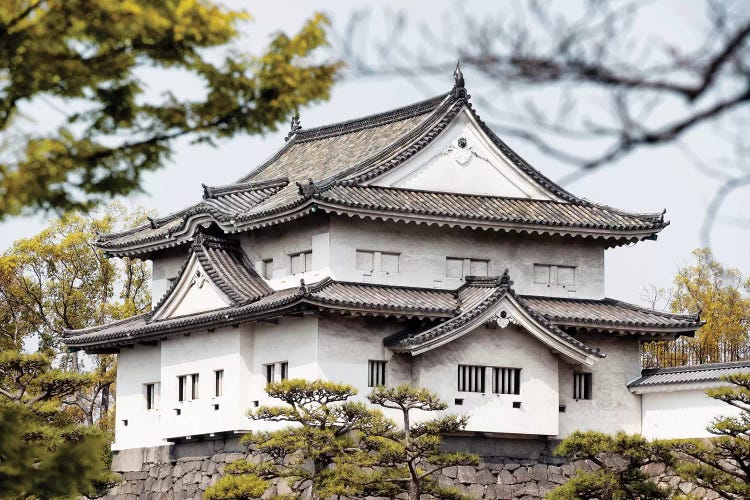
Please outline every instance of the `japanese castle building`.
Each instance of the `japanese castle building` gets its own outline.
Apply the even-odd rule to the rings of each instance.
[[[642,391],[628,386],[641,376],[641,343],[693,334],[701,324],[697,316],[664,314],[604,296],[604,252],[609,248],[654,239],[668,224],[663,214],[630,213],[575,197],[531,166],[492,132],[473,109],[459,69],[451,92],[391,111],[309,130],[294,120],[287,141],[271,158],[231,186],[204,186],[202,199],[192,206],[129,231],[103,236],[97,244],[110,256],[146,259],[153,261],[153,295],[158,298],[151,313],[67,334],[68,347],[92,353],[118,353],[116,450],[245,432],[262,424],[246,418],[246,409],[270,402],[263,389],[269,381],[290,378],[324,379],[352,384],[364,397],[373,386],[406,383],[431,389],[450,404],[450,412],[470,415],[467,431],[489,436],[563,437],[577,429],[642,432]]]

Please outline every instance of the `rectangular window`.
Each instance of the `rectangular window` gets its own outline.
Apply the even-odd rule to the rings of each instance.
[[[223,387],[224,370],[215,370],[215,397],[219,397],[223,396]]]
[[[592,400],[592,373],[574,373],[573,398],[577,400]]]
[[[489,260],[485,259],[474,259],[466,258],[446,257],[446,276],[450,278],[458,278],[462,279],[468,276],[489,276]]]
[[[288,362],[284,362],[280,363],[280,380],[287,380],[288,378]]]
[[[534,282],[540,284],[570,286],[575,285],[575,272],[576,268],[572,266],[562,266],[552,265],[534,264]]]
[[[521,369],[515,368],[495,367],[493,370],[493,387],[492,392],[496,394],[511,394],[516,395],[520,394],[520,377]]]
[[[374,252],[368,251],[364,251],[356,250],[356,269],[363,271],[372,272],[374,269]]]
[[[356,269],[361,271],[370,272],[380,272],[392,274],[399,274],[399,262],[400,254],[392,252],[369,251],[365,250],[356,250]]]
[[[187,390],[187,376],[183,375],[178,377],[178,401],[182,402],[186,400]]]
[[[266,259],[262,261],[262,275],[265,279],[269,279],[269,280],[273,278],[273,259]]]
[[[458,365],[458,391],[467,392],[474,392],[485,393],[485,366],[465,365]]]
[[[274,382],[274,380],[275,364],[266,364],[268,365],[263,365],[265,366],[266,378],[267,383],[271,384],[270,383]]]
[[[381,252],[381,266],[380,271],[391,274],[395,274],[399,273],[399,253],[391,253]]]
[[[266,378],[267,383],[277,382],[289,379],[288,378],[288,362],[280,362],[278,363],[271,363],[264,365]]]
[[[290,255],[291,265],[291,274],[300,274],[312,270],[312,251],[306,251]]]
[[[199,375],[197,374],[192,374],[191,377],[191,400],[195,400],[199,398]]]
[[[385,386],[386,361],[376,360],[368,360],[368,387],[374,387]]]
[[[145,384],[145,390],[146,408],[147,410],[158,409],[157,390],[157,384],[153,383],[149,384]]]

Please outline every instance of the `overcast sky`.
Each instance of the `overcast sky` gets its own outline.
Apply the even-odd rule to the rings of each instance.
[[[691,250],[699,246],[699,229],[703,214],[719,182],[698,173],[675,147],[661,147],[640,151],[565,187],[577,195],[622,209],[641,212],[657,212],[666,207],[670,224],[656,240],[607,251],[606,268],[606,292],[608,296],[641,303],[641,288],[647,282],[668,287],[677,268],[689,262]],[[183,208],[201,198],[201,184],[218,185],[229,183],[249,172],[282,144],[288,127],[263,137],[240,137],[220,143],[218,148],[180,143],[172,161],[159,171],[145,176],[144,187],[147,193],[130,196],[125,204],[156,209],[162,215]],[[404,105],[449,90],[453,83],[451,74],[425,78],[416,86],[412,80],[396,76],[367,78],[348,78],[346,72],[335,86],[330,101],[302,110],[302,126],[309,127],[357,117]],[[247,9],[255,19],[247,27],[243,45],[257,53],[274,31],[294,32],[316,9],[327,12],[339,28],[351,12],[349,2],[288,1],[276,0],[272,2],[226,1],[227,5]],[[722,220],[749,215],[750,188],[737,192],[727,201],[722,218],[713,231],[712,241],[714,252],[723,263],[750,273],[750,229],[733,226]],[[693,8],[698,2],[658,2],[636,27],[647,38],[655,35],[686,37],[696,28],[700,12]],[[374,18],[368,28],[383,39],[386,26],[387,13],[402,8],[411,19],[438,26],[453,7],[449,2],[423,1],[403,2],[370,2]],[[10,220],[2,224],[0,247],[7,247],[17,238],[33,234],[45,224],[45,216]],[[507,139],[513,148],[549,177],[556,179],[569,172],[569,168],[550,161],[529,145]],[[712,156],[717,142],[716,131],[702,131],[685,137],[692,150],[704,153],[708,161],[722,161],[720,155]],[[146,77],[153,88],[168,87],[176,93],[195,91],[195,82],[158,72],[149,72]],[[500,98],[497,88],[481,81],[468,68],[465,75],[470,94],[495,102]],[[465,9],[481,15],[502,15],[503,2],[468,2]],[[52,109],[37,117],[42,122],[55,120]],[[476,106],[480,115],[490,124],[496,118]],[[435,54],[436,60],[445,60],[445,54]]]

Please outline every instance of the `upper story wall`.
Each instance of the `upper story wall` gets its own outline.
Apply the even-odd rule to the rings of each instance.
[[[597,243],[553,237],[530,236],[468,229],[427,227],[400,223],[372,221],[332,216],[330,223],[331,271],[335,278],[340,280],[410,286],[455,289],[464,282],[459,274],[485,273],[489,275],[500,275],[507,267],[514,282],[514,288],[518,293],[549,296],[573,296],[598,299],[604,297],[604,248]],[[377,253],[398,253],[398,269],[396,273],[377,268]],[[357,251],[369,251],[375,253],[373,271],[367,271],[357,264]],[[546,280],[552,266],[559,266],[567,268]],[[564,276],[564,272],[569,272],[572,276]]]
[[[274,289],[283,289],[298,286],[300,278],[311,284],[329,276],[337,280],[407,286],[452,289],[460,287],[466,274],[499,275],[508,267],[514,282],[514,289],[521,294],[599,299],[604,296],[604,250],[600,243],[569,238],[522,235],[467,229],[421,226],[397,222],[384,222],[320,214],[290,223],[241,234],[240,239],[244,252]],[[154,261],[153,295],[156,302],[161,297],[187,257],[186,249],[181,248],[162,253]]]

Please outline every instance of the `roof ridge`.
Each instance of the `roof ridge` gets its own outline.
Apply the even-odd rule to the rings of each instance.
[[[642,376],[666,373],[673,373],[688,372],[703,371],[720,370],[728,368],[741,368],[746,367],[750,368],[750,360],[744,360],[742,361],[715,363],[710,363],[694,365],[687,365],[672,367],[646,368],[641,371]]]
[[[694,314],[672,313],[663,311],[659,311],[620,300],[609,297],[605,297],[601,299],[597,299],[580,297],[564,297],[548,296],[532,294],[522,294],[521,297],[525,299],[532,299],[551,300],[565,302],[572,302],[607,303],[624,307],[637,311],[664,317],[691,319],[695,319],[699,314]]]
[[[298,143],[305,142],[335,135],[341,135],[398,121],[430,112],[438,108],[452,93],[448,92],[431,97],[414,103],[361,117],[307,129],[303,128],[298,130],[293,136]]]
[[[236,182],[224,185],[216,186],[209,186],[203,183],[204,193],[203,199],[211,198],[236,192],[250,190],[257,190],[272,187],[282,187],[290,183],[288,177],[282,177],[271,179],[252,182]]]

